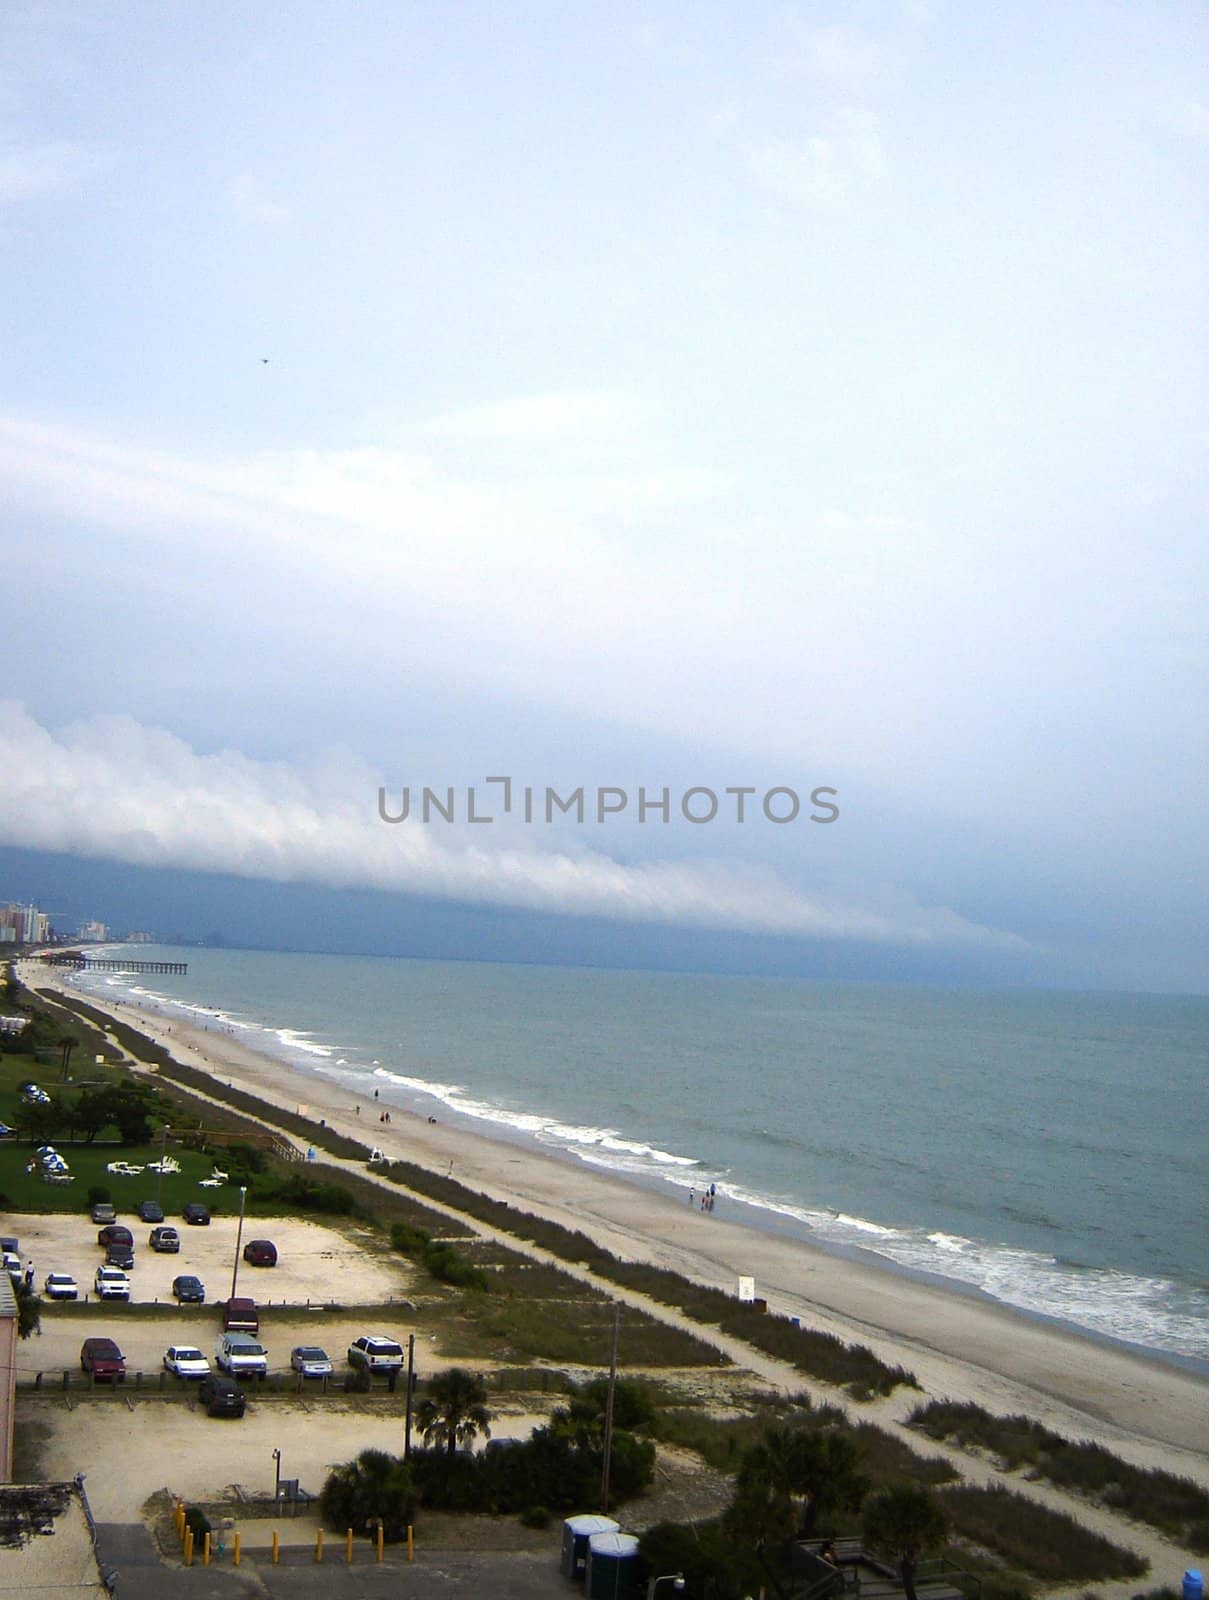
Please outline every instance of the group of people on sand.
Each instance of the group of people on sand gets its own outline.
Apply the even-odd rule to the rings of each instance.
[[[716,1185],[711,1183],[708,1190],[703,1193],[700,1200],[700,1210],[704,1213],[713,1213],[716,1196]],[[689,1197],[689,1205],[694,1208],[697,1204],[696,1189],[691,1187]]]

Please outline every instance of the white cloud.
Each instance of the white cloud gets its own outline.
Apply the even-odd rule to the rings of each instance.
[[[857,188],[882,180],[887,175],[888,165],[877,119],[871,112],[849,107],[836,114],[825,130],[797,144],[778,139],[747,147],[745,154],[750,175],[760,188],[784,200],[822,204],[838,204]]]
[[[1190,97],[1174,110],[1171,117],[1171,123],[1176,132],[1193,142],[1202,145],[1209,145],[1209,107],[1201,100]]]
[[[807,24],[795,13],[790,19],[792,46],[787,64],[846,94],[864,91],[883,69],[882,48],[868,33],[850,23]]]
[[[568,390],[510,398],[503,402],[461,411],[437,418],[426,425],[426,434],[480,441],[534,442],[560,440],[615,431],[633,420],[634,403],[622,392],[610,390]]]
[[[945,908],[923,908],[904,897],[876,907],[800,892],[769,870],[679,863],[622,864],[600,852],[481,842],[486,830],[380,821],[376,778],[357,760],[326,758],[311,772],[253,760],[233,750],[204,756],[165,730],[144,727],[129,716],[98,717],[55,733],[36,723],[19,704],[0,702],[0,843],[151,866],[230,874],[248,879],[389,891],[634,922],[919,946],[974,946],[1025,951],[1023,940],[969,922]]]
[[[97,152],[84,144],[68,141],[52,141],[39,144],[0,145],[0,205],[31,198],[81,181],[95,169],[99,160]]]
[[[274,226],[284,225],[290,221],[291,215],[289,208],[265,195],[253,174],[245,173],[236,178],[230,189],[230,198],[237,213],[247,220]]]

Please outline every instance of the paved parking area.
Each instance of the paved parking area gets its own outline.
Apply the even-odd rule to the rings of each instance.
[[[161,1563],[147,1530],[141,1525],[98,1525],[98,1550],[106,1570],[118,1572],[114,1591],[118,1600],[163,1600],[166,1595],[179,1595],[184,1600],[237,1600],[245,1594],[280,1600],[375,1600],[439,1600],[443,1597],[483,1596],[485,1600],[567,1600],[583,1591],[560,1576],[558,1568],[561,1525],[551,1527],[549,1552],[447,1552],[418,1550],[415,1562],[408,1564],[401,1551],[389,1550],[380,1565],[360,1546],[354,1565],[346,1565],[342,1545],[328,1546],[322,1565],[301,1551],[286,1552],[276,1567],[264,1551],[248,1554],[237,1570],[226,1559],[222,1565],[186,1568]]]

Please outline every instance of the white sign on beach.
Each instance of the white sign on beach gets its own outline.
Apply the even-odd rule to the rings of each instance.
[[[755,1298],[755,1277],[740,1276],[738,1282],[738,1297],[741,1302],[752,1302]]]

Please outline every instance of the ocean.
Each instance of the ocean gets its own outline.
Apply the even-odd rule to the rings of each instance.
[[[933,1275],[1015,1307],[1209,1369],[1209,1183],[1205,1174],[1209,1110],[1209,1000],[1128,995],[984,992],[474,963],[149,947],[131,953],[150,959],[188,959],[187,977],[88,974],[79,985],[99,998],[125,998],[234,1032],[248,1044],[392,1105],[440,1115],[650,1184],[717,1188],[720,1212],[898,1269]]]

